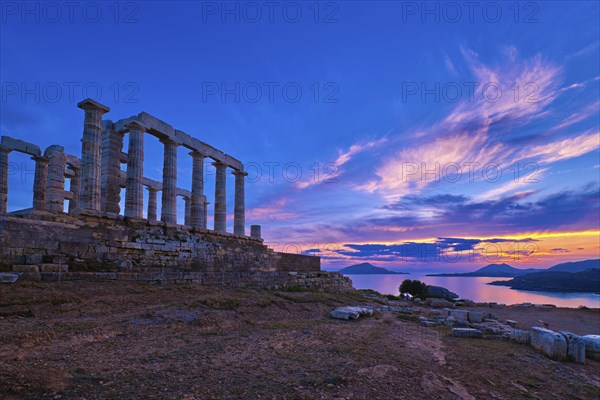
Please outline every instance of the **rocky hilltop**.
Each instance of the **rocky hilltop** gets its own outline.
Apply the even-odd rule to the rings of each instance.
[[[369,263],[363,263],[359,264],[356,264],[342,269],[337,272],[347,275],[358,274],[407,274],[404,272],[397,272],[391,271],[387,269],[375,266]]]

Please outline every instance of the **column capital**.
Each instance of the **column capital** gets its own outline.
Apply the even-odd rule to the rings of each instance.
[[[131,131],[132,130],[138,131],[145,132],[147,131],[147,127],[143,124],[140,122],[135,120],[130,122],[125,125],[126,128]]]
[[[169,137],[164,137],[159,139],[159,141],[165,145],[175,146],[175,147],[179,146],[179,143],[173,139]]]
[[[159,189],[154,187],[148,186],[146,186],[146,190],[150,191],[148,192],[153,192],[155,193],[161,190]]]
[[[198,150],[193,150],[188,154],[194,158],[207,158],[208,156],[204,153]]]
[[[214,160],[211,164],[216,167],[219,166],[229,167],[226,164],[218,160]]]
[[[12,150],[10,148],[2,146],[1,144],[0,147],[0,152],[6,153],[7,154],[11,152]]]
[[[93,100],[88,98],[78,103],[77,106],[82,109],[86,111],[96,110],[102,114],[104,114],[110,111],[110,108],[99,103]]]
[[[230,173],[233,175],[237,177],[238,176],[244,177],[248,175],[248,173],[244,171],[236,170],[234,170]]]
[[[37,162],[47,163],[49,162],[49,158],[44,156],[38,155],[34,155],[30,158],[33,160]]]

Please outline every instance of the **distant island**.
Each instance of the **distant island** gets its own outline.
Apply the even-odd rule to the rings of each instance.
[[[339,273],[347,275],[371,274],[375,275],[376,274],[408,274],[405,272],[397,272],[391,271],[387,269],[375,266],[369,263],[360,263],[362,264],[357,264],[346,267],[338,271]]]
[[[538,269],[534,268],[522,269],[515,268],[505,263],[501,264],[490,264],[475,271],[464,273],[449,273],[429,274],[425,276],[463,277],[507,277],[512,278],[528,274],[540,272],[546,272],[550,271],[555,272],[567,272],[571,273],[582,272],[591,269],[600,268],[600,259],[591,259],[582,261],[561,263],[553,266],[547,269]]]
[[[518,276],[506,281],[495,281],[488,284],[500,286],[509,286],[511,289],[533,291],[564,292],[575,292],[600,293],[600,269],[595,268],[578,272],[552,271],[548,270],[541,272],[531,273]]]
[[[425,276],[459,277],[513,277],[528,273],[542,271],[544,269],[518,269],[504,263],[502,264],[490,264],[475,271],[464,273],[450,273],[428,274]]]

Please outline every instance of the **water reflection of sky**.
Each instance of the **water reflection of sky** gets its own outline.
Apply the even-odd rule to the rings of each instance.
[[[352,279],[354,287],[358,289],[373,289],[385,294],[399,294],[399,286],[404,279],[415,279],[420,280],[430,285],[442,286],[457,294],[461,297],[471,299],[478,302],[494,302],[510,304],[528,302],[540,304],[553,304],[563,307],[577,307],[581,305],[600,308],[600,296],[596,294],[584,293],[570,293],[532,292],[515,290],[502,286],[487,285],[487,283],[496,280],[506,280],[511,278],[467,277],[435,277],[415,274],[407,275],[347,275]]]

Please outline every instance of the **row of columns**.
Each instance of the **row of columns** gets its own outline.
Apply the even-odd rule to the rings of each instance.
[[[108,112],[109,108],[89,99],[78,104],[85,112],[81,160],[80,165],[69,164],[62,146],[51,146],[41,155],[34,155],[35,167],[33,203],[34,209],[63,212],[65,198],[69,199],[69,212],[79,209],[119,213],[120,191],[120,169],[124,134],[110,130],[102,133],[102,115]],[[129,142],[127,158],[127,171],[125,183],[126,193],[124,216],[143,219],[143,199],[144,177],[143,173],[144,151],[144,135],[147,129],[141,122],[133,121],[126,126],[129,133]],[[193,161],[191,196],[185,198],[185,225],[207,229],[207,201],[204,192],[204,154],[194,149],[190,154]],[[178,143],[168,138],[163,138],[164,152],[161,221],[176,224],[177,184],[177,153]],[[214,229],[218,232],[226,232],[226,164],[216,161],[212,163],[216,167]],[[245,218],[244,179],[247,173],[235,169],[234,231],[235,235],[245,235]],[[8,200],[8,158],[11,148],[0,146],[0,214],[6,213]],[[157,188],[146,187],[149,191],[147,214],[149,220],[157,220]],[[65,173],[70,179],[70,193],[64,193]]]
[[[114,187],[120,172],[120,160],[123,141],[121,133],[109,130],[102,135],[101,116],[110,109],[91,100],[87,100],[77,105],[85,111],[84,136],[82,143],[81,185],[80,208],[119,213],[120,187]],[[124,216],[143,219],[143,187],[144,135],[148,128],[138,121],[133,121],[125,126],[129,133],[129,139],[127,159],[126,192]],[[173,224],[177,223],[177,153],[178,143],[168,138],[162,138],[161,142],[164,146],[161,221]],[[207,203],[204,194],[204,160],[206,156],[197,150],[190,153],[193,161],[191,198],[186,200],[185,224],[193,227],[206,228],[207,216]],[[214,230],[218,232],[226,232],[226,164],[216,161],[212,164],[216,167]],[[245,171],[233,171],[235,178],[234,224],[234,235],[245,235],[245,216],[244,183]],[[157,207],[156,190],[149,188],[147,216],[151,221],[156,219]]]
[[[69,212],[78,207],[79,193],[79,185],[80,169],[78,165],[67,163],[67,159],[62,146],[53,145],[47,148],[43,155],[33,155],[31,159],[35,161],[33,192],[33,209],[38,210],[63,211],[65,195],[64,187],[65,185],[65,170],[68,166],[67,176],[71,178],[70,193],[68,193],[69,203]],[[8,156],[12,149],[0,145],[0,214],[7,212],[8,198]]]

